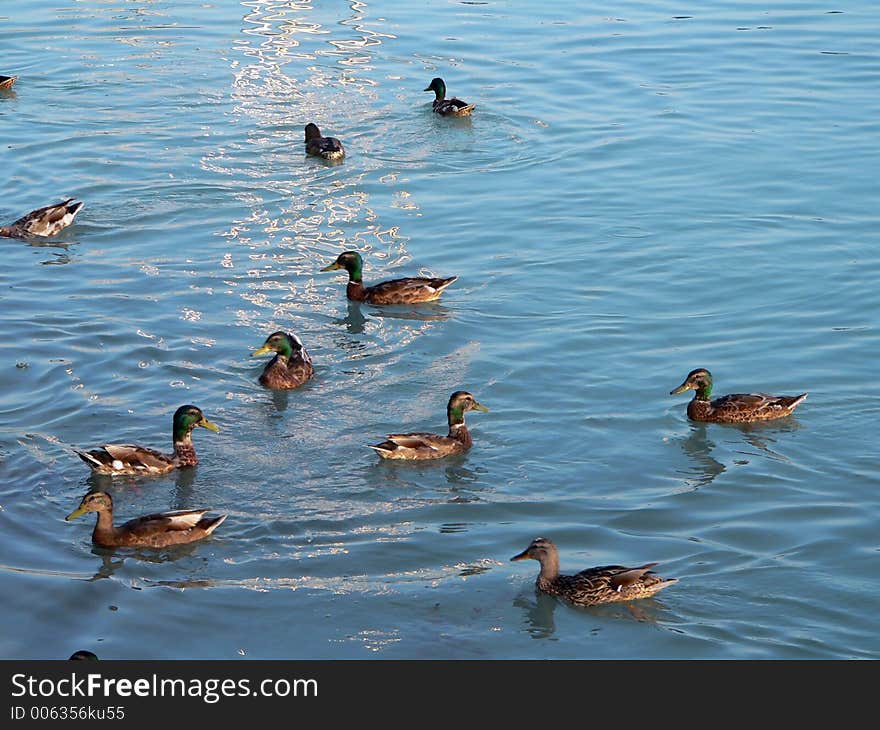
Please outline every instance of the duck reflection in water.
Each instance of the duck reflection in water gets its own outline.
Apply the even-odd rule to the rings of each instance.
[[[711,452],[716,448],[716,444],[709,436],[710,428],[717,434],[737,432],[747,444],[773,460],[789,462],[789,458],[770,447],[776,442],[775,434],[798,430],[801,426],[794,417],[790,416],[783,420],[736,424],[708,424],[700,422],[690,423],[690,433],[681,443],[683,451],[696,464],[690,471],[695,475],[685,480],[688,489],[698,489],[709,484],[728,467],[713,457]],[[743,464],[748,462],[749,452],[737,450],[738,457],[734,459],[733,463]]]
[[[552,637],[555,632],[554,612],[559,604],[555,597],[536,591],[531,599],[523,595],[518,595],[513,602],[513,606],[525,610],[526,614],[525,618],[526,630],[533,639],[546,639]]]
[[[113,578],[117,571],[123,568],[126,560],[133,559],[144,563],[161,564],[174,561],[193,554],[198,549],[198,542],[171,546],[158,551],[154,549],[148,551],[135,548],[105,548],[93,545],[90,552],[101,560],[101,564],[88,582],[92,582],[104,579]],[[130,587],[136,590],[142,590],[139,586],[132,584]]]
[[[626,602],[600,605],[586,608],[568,605],[554,596],[536,590],[532,596],[521,594],[516,596],[512,602],[513,606],[525,611],[525,629],[533,639],[550,639],[556,631],[555,620],[555,610],[568,610],[589,614],[597,619],[606,618],[622,618],[633,619],[639,622],[656,624],[661,622],[659,612],[650,602]],[[594,626],[591,630],[591,635],[597,635],[601,629]]]
[[[65,242],[49,240],[33,239],[27,239],[22,241],[31,248],[51,249],[55,249],[55,251],[48,251],[45,253],[51,253],[51,257],[39,262],[43,265],[62,265],[70,263],[74,260],[69,251],[70,247],[78,242],[75,241],[71,242]]]
[[[280,413],[286,411],[289,405],[289,391],[273,390],[270,393],[270,399],[276,411]]]
[[[738,429],[742,432],[744,440],[752,447],[765,454],[770,458],[779,461],[790,462],[789,458],[783,454],[771,448],[771,444],[776,444],[777,440],[774,436],[779,433],[786,433],[798,430],[802,427],[795,417],[791,416],[782,421],[772,422],[774,421],[744,424]]]
[[[451,309],[437,302],[421,303],[417,308],[407,305],[387,305],[369,310],[369,315],[376,318],[399,319],[411,321],[422,321],[426,322],[447,320],[451,314]],[[335,319],[334,324],[345,326],[349,334],[364,334],[368,320],[362,311],[362,302],[347,300],[347,313],[345,317]]]
[[[685,483],[689,489],[695,490],[708,485],[720,474],[726,470],[725,466],[710,454],[716,445],[708,436],[708,428],[706,424],[701,422],[697,422],[690,425],[691,432],[681,443],[682,448],[686,455],[694,462],[694,466],[689,470],[694,476],[686,479]]]
[[[171,510],[179,510],[188,509],[190,505],[194,503],[193,496],[193,487],[197,474],[198,466],[187,469],[177,470],[175,482],[175,486],[172,492]]]
[[[377,317],[409,320],[418,321],[441,321],[449,318],[451,311],[448,307],[436,302],[420,303],[416,309],[407,305],[388,305],[370,312],[370,314]]]
[[[345,317],[335,319],[334,324],[345,326],[348,334],[363,334],[367,320],[361,309],[361,303],[357,301],[347,300],[347,313]]]

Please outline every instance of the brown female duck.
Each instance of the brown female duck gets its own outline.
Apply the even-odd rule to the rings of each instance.
[[[558,550],[550,539],[538,537],[524,551],[512,557],[511,561],[530,559],[538,560],[541,567],[536,583],[537,589],[544,593],[560,597],[576,605],[589,606],[649,597],[666,587],[677,582],[675,578],[665,579],[650,571],[658,563],[649,563],[635,568],[613,565],[589,568],[572,575],[560,575]]]
[[[65,200],[61,203],[44,207],[30,212],[8,226],[0,226],[0,236],[22,238],[29,236],[36,236],[47,237],[55,235],[72,223],[76,215],[83,206],[84,202],[74,202],[75,198]]]
[[[432,104],[433,111],[438,114],[445,116],[468,116],[475,108],[476,104],[469,104],[461,100],[454,97],[449,99],[445,99],[446,91],[446,85],[442,78],[434,78],[429,85],[423,91],[434,91],[435,95],[435,99]]]
[[[111,496],[107,492],[98,491],[87,494],[82,500],[78,508],[66,517],[67,521],[91,512],[97,513],[97,519],[92,536],[93,543],[102,547],[162,547],[193,542],[207,537],[226,519],[227,515],[209,518],[204,516],[208,510],[185,510],[156,513],[132,519],[117,527],[113,525],[113,505]]]
[[[472,440],[465,423],[464,413],[469,410],[488,412],[488,408],[477,402],[473,395],[464,391],[456,391],[450,398],[447,409],[449,429],[448,436],[426,433],[390,434],[385,442],[370,446],[383,458],[413,460],[434,459],[466,452],[472,446]]]
[[[18,77],[16,76],[10,76],[0,75],[0,90],[4,90],[11,89]]]
[[[195,427],[202,427],[215,432],[219,432],[219,428],[207,419],[199,408],[193,405],[183,405],[174,413],[172,436],[174,450],[172,454],[165,454],[153,449],[137,445],[123,444],[106,444],[102,447],[88,451],[76,450],[81,459],[86,462],[95,473],[109,475],[151,475],[164,474],[177,468],[197,465],[198,461],[192,441],[191,434]]]
[[[279,331],[270,335],[261,347],[252,353],[252,358],[272,352],[276,353],[274,358],[267,364],[259,378],[259,382],[266,387],[273,389],[291,389],[299,387],[313,377],[314,369],[312,362],[301,341],[296,335]]]
[[[322,272],[345,269],[349,277],[346,293],[349,300],[366,302],[379,305],[408,304],[429,302],[438,299],[446,288],[456,280],[457,276],[446,278],[412,277],[390,280],[367,287],[363,285],[362,279],[363,259],[357,251],[346,251],[338,256],[335,262],[321,269]]]
[[[669,393],[674,395],[690,390],[695,390],[694,396],[687,406],[687,414],[689,418],[698,421],[726,423],[737,423],[763,421],[789,416],[807,396],[807,392],[794,396],[774,396],[760,393],[727,395],[711,400],[712,378],[710,371],[703,368],[698,368],[690,372],[682,384]]]

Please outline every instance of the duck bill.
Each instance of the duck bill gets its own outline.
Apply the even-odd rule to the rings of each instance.
[[[510,558],[510,561],[519,561],[531,558],[528,553],[528,548],[522,552]]]
[[[70,521],[87,513],[87,510],[81,506],[80,506],[68,515],[65,519],[66,521]]]
[[[273,351],[268,345],[264,345],[256,350],[251,354],[251,357],[255,357],[264,355]]]
[[[676,395],[684,392],[692,388],[693,386],[687,382],[685,382],[670,392],[670,395]]]
[[[322,272],[327,272],[343,268],[337,261],[319,270]]]
[[[217,425],[205,418],[203,418],[198,424],[198,425],[211,431],[216,433],[220,432],[220,428]]]
[[[482,412],[489,412],[489,408],[479,403],[475,402],[472,407],[473,410],[476,410]]]

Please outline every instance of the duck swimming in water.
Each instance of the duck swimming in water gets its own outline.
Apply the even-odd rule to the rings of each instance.
[[[697,421],[725,423],[738,423],[762,421],[780,418],[790,415],[799,404],[808,397],[806,392],[796,396],[775,396],[759,393],[727,395],[711,400],[712,377],[710,372],[703,368],[697,368],[689,373],[682,384],[670,392],[672,396],[690,390],[695,390],[694,396],[687,406],[687,417]]]
[[[77,454],[95,473],[109,475],[149,475],[164,474],[181,467],[195,466],[198,462],[191,438],[192,432],[197,426],[219,433],[219,428],[207,419],[199,408],[193,405],[183,405],[177,409],[173,417],[172,437],[174,450],[172,454],[166,454],[150,448],[131,444],[106,444],[102,447],[90,450],[76,450]]]
[[[338,256],[335,262],[321,269],[322,272],[345,269],[349,277],[346,293],[349,300],[366,302],[379,305],[409,304],[429,302],[438,299],[446,288],[457,280],[457,276],[445,278],[421,277],[410,277],[391,280],[365,287],[362,281],[363,258],[357,251],[346,251]]]
[[[20,238],[31,236],[49,237],[55,235],[72,223],[76,215],[83,206],[84,202],[73,202],[76,200],[72,198],[55,205],[48,206],[31,211],[8,226],[0,226],[0,236]]]
[[[540,563],[540,571],[536,581],[536,588],[544,593],[562,598],[575,605],[588,606],[646,598],[677,582],[675,578],[666,579],[654,574],[651,569],[658,563],[649,563],[633,568],[616,565],[612,565],[589,568],[572,575],[560,575],[558,549],[548,538],[538,537],[524,551],[512,557],[511,561],[534,559]]]
[[[409,433],[389,435],[386,441],[371,446],[382,458],[389,459],[421,460],[440,458],[451,455],[465,453],[472,445],[472,440],[465,423],[464,413],[469,410],[488,412],[488,408],[477,402],[473,395],[464,391],[457,391],[450,396],[447,408],[449,431],[447,436],[429,433]]]
[[[344,159],[345,151],[341,143],[338,139],[331,137],[323,137],[318,127],[313,123],[308,123],[305,128],[305,141],[306,151],[308,154],[332,161]]]
[[[442,78],[437,78],[433,79],[429,85],[423,91],[434,91],[435,97],[432,106],[434,112],[443,116],[468,116],[475,108],[476,104],[469,104],[455,97],[448,99],[445,98],[446,92],[446,85]]]

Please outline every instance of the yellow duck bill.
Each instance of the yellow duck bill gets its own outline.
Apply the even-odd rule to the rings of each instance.
[[[87,510],[80,506],[72,512],[67,516],[66,515],[65,521],[70,521],[83,515],[87,513]]]

